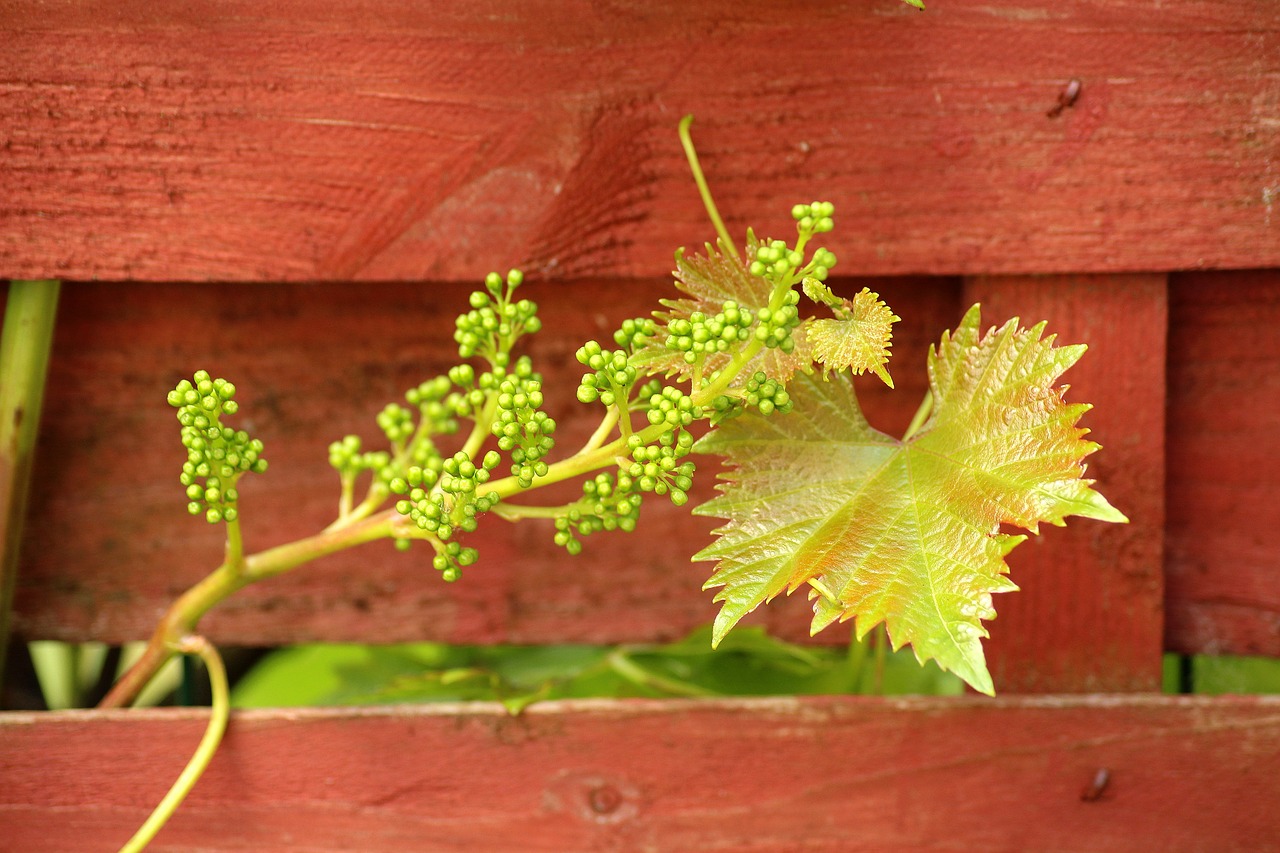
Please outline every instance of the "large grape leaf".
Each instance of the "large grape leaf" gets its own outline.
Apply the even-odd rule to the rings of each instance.
[[[704,436],[696,450],[725,455],[729,464],[718,495],[694,512],[728,520],[716,532],[718,539],[693,559],[719,561],[705,588],[721,587],[713,640],[718,642],[741,617],[775,596],[814,581],[832,597],[816,596],[813,633],[838,619],[854,618],[859,638],[883,620],[894,649],[910,643],[921,662],[933,659],[985,694],[994,692],[979,640],[988,635],[981,622],[995,617],[991,594],[1013,590],[1004,556],[1026,537],[1000,532],[1002,523],[1037,532],[1040,521],[1060,525],[1068,514],[1121,523],[1126,519],[1083,479],[1085,457],[1099,448],[1076,423],[1089,405],[1064,403],[1057,379],[1084,354],[1084,345],[1056,347],[1042,324],[1025,331],[1015,320],[980,336],[978,306],[971,308],[953,335],[945,335],[928,360],[933,412],[915,434],[902,441],[872,429],[860,411],[847,376],[797,375],[791,387],[795,410],[784,416],[743,415]]]
[[[733,301],[753,313],[768,305],[773,285],[763,277],[752,275],[745,262],[707,243],[704,254],[687,255],[681,252],[676,255],[675,285],[686,296],[678,299],[661,299],[665,310],[655,312],[654,317],[664,326],[673,319],[688,319],[696,311],[711,316],[719,314],[725,301]],[[756,371],[762,371],[769,377],[785,384],[798,369],[806,369],[813,361],[806,331],[812,321],[804,320],[793,332],[794,350],[789,354],[773,347],[763,350],[739,374],[744,382]],[[635,355],[632,364],[652,374],[663,373],[689,380],[693,367],[684,361],[683,353],[665,348],[665,336],[661,334]],[[707,357],[703,375],[710,375],[730,361],[727,355],[713,353]],[[758,244],[753,235],[749,235],[745,256],[753,258]]]

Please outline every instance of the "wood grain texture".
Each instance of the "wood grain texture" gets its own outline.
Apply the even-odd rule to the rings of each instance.
[[[147,638],[163,608],[221,559],[221,531],[187,515],[177,476],[185,457],[165,395],[182,374],[203,367],[238,384],[242,424],[266,442],[269,472],[244,480],[241,500],[246,547],[254,551],[317,532],[332,520],[337,507],[338,479],[326,462],[328,443],[351,431],[375,438],[374,416],[386,403],[457,361],[450,330],[468,289],[442,285],[117,286],[81,284],[64,287],[16,606],[16,627],[28,638],[127,640]],[[550,522],[486,520],[474,538],[482,559],[458,584],[442,584],[423,550],[400,555],[385,541],[348,552],[242,591],[208,616],[201,626],[219,643],[252,645],[314,640],[389,642],[432,638],[461,642],[608,642],[671,639],[713,619],[712,595],[700,589],[712,566],[691,564],[688,557],[709,541],[714,522],[651,499],[635,534],[604,534],[586,539],[584,553],[572,559],[552,543]],[[533,340],[531,355],[544,378],[563,448],[580,447],[600,416],[571,398],[582,370],[572,354],[587,338],[603,339],[626,318],[647,314],[671,288],[666,281],[591,281],[526,285],[548,329]],[[876,287],[905,319],[896,334],[893,394],[872,378],[863,396],[874,423],[901,433],[923,395],[925,348],[960,318],[957,280],[834,281],[837,291],[851,295],[866,284]],[[800,595],[753,616],[793,639],[807,634],[807,602]],[[714,468],[707,458],[695,485],[695,501],[711,496]],[[216,338],[193,335],[183,317],[203,317],[221,329]],[[848,628],[826,632],[823,642],[843,643]]]
[[[1253,851],[1267,849],[1280,834],[1280,777],[1273,771],[1280,746],[1280,702],[1275,699],[1047,698],[1027,700],[903,700],[813,699],[546,704],[513,718],[490,706],[246,712],[234,716],[222,749],[185,804],[150,849],[158,851],[415,851],[735,851],[958,850],[1009,851]],[[9,849],[54,853],[114,849],[138,824],[178,771],[204,725],[199,711],[0,715],[0,809]],[[1101,768],[1110,776],[1095,800],[1083,799]]]
[[[1161,682],[1163,592],[1165,349],[1168,300],[1164,275],[985,277],[965,281],[965,303],[981,302],[988,326],[1018,315],[1027,327],[1044,320],[1060,344],[1087,342],[1089,350],[1063,378],[1070,388],[1066,399],[1095,405],[1080,422],[1104,448],[1087,460],[1087,474],[1110,501],[1131,519],[1128,525],[1103,524],[1085,519],[1069,519],[1066,529],[1047,528],[1010,554],[1011,577],[1022,591],[996,600],[999,617],[990,627],[992,638],[987,644],[993,676],[1002,691],[1083,692],[1158,690]]]
[[[1185,274],[1171,278],[1168,434],[1167,646],[1178,651],[1280,656],[1280,504],[1275,497],[1280,464],[1280,270],[1222,274]]]
[[[709,177],[736,233],[749,221],[766,232],[786,228],[790,203],[820,195],[835,201],[842,222],[833,246],[849,274],[1067,272],[1280,265],[1280,172],[1280,7],[1271,0],[1034,0],[936,4],[921,15],[895,0],[810,3],[802,16],[786,4],[724,0],[680,4],[492,1],[459,4],[306,0],[165,4],[128,0],[89,4],[6,0],[0,11],[0,276],[119,280],[454,280],[517,264],[557,277],[661,275],[675,246],[710,236],[674,134],[677,118],[692,111]],[[1072,78],[1083,83],[1078,101],[1055,118],[1046,115]]]

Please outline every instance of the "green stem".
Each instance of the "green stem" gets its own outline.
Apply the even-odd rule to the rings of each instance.
[[[883,622],[874,628],[871,640],[873,647],[875,659],[875,666],[874,695],[884,695],[884,675],[888,642],[887,631]]]
[[[680,680],[657,674],[637,664],[622,650],[617,650],[608,656],[608,664],[617,674],[638,685],[651,687],[675,695],[696,698],[705,698],[719,695],[714,691]]]
[[[926,392],[926,394],[921,404],[914,415],[902,439],[905,442],[914,436],[924,424],[932,412],[933,402],[932,390]]]
[[[752,337],[745,347],[738,350],[728,364],[718,374],[713,382],[701,389],[694,388],[691,397],[696,405],[704,406],[708,405],[729,388],[735,378],[765,347],[764,343]],[[771,295],[768,308],[775,311],[782,307],[786,294],[791,290],[791,286],[775,286]]]
[[[625,415],[618,406],[610,406],[601,422],[583,447],[574,455],[581,455],[599,448],[614,428]]]
[[[868,644],[857,637],[856,631],[851,631],[849,647],[845,662],[848,675],[848,692],[856,694],[862,694],[866,692],[862,687],[868,648]]]
[[[362,544],[393,536],[395,521],[401,518],[392,508],[338,530],[327,530],[307,538],[284,544],[249,556],[244,561],[243,577],[246,584],[281,574],[317,559]]]
[[[196,654],[204,661],[209,675],[212,692],[211,716],[205,732],[190,760],[160,803],[134,835],[121,849],[120,853],[137,853],[145,848],[172,816],[206,769],[218,747],[225,731],[230,713],[229,688],[224,664],[215,647],[202,637],[191,636],[183,639],[176,650],[185,654]]]
[[[0,509],[0,639],[0,678],[3,674],[10,629],[10,614],[18,567],[19,551],[55,322],[60,283],[56,281],[12,281],[9,286],[3,329],[0,335]]]
[[[839,605],[840,603],[835,594],[821,581],[815,578],[811,578],[808,582],[810,586],[818,592],[824,599],[833,604]]]
[[[349,479],[345,475],[342,479],[343,494],[340,499],[339,516],[326,528],[325,532],[338,531],[366,519],[379,510],[390,494],[386,485],[375,476],[371,481],[365,496],[359,505],[352,506],[350,493],[354,485],[354,476]],[[478,412],[471,431],[462,449],[473,458],[487,438],[496,408],[496,396],[491,394],[482,411]],[[433,445],[429,429],[430,421],[424,411],[420,410],[420,420],[413,436],[395,451],[393,466],[398,467],[420,450],[423,443]]]
[[[798,253],[803,256],[807,244],[812,235],[809,231],[798,231],[797,240],[794,250]],[[788,289],[796,283],[802,280],[804,275],[803,271],[798,272],[794,271],[787,276],[790,280],[788,284]]]
[[[513,522],[529,518],[557,518],[564,515],[575,507],[579,506],[579,502],[556,506],[540,506],[513,504],[503,502],[494,506],[491,511],[504,520]]]
[[[340,491],[338,515],[338,521],[342,521],[348,518],[351,514],[354,502],[353,492],[354,494],[355,476],[354,472],[345,471],[340,474]]]
[[[361,544],[393,536],[399,516],[392,508],[369,518],[248,556],[239,560],[225,562],[179,597],[170,607],[155,630],[143,654],[116,683],[99,704],[100,708],[124,707],[132,703],[138,694],[171,657],[184,638],[194,632],[199,621],[207,611],[250,583],[278,575],[317,559]]]
[[[620,397],[611,408],[617,416],[617,422],[619,426],[620,438],[624,442],[632,435],[633,429],[628,408],[628,403],[625,397]],[[625,417],[623,413],[627,413]]]
[[[580,476],[616,464],[617,459],[627,454],[626,440],[618,438],[608,444],[585,452],[581,451],[572,456],[550,465],[546,474],[538,478],[528,487],[522,486],[516,477],[511,476],[491,481],[484,486],[484,493],[496,493],[500,500]],[[645,445],[655,441],[664,433],[675,428],[666,424],[649,425],[635,433]]]
[[[691,397],[696,405],[704,406],[708,405],[727,390],[734,379],[764,347],[763,343],[753,338],[747,346],[737,351],[729,363],[718,373],[713,381],[701,389],[695,389]]]
[[[497,392],[493,391],[489,394],[482,411],[478,413],[471,432],[464,444],[462,450],[469,458],[473,459],[490,435],[492,423],[496,413],[497,405]]]
[[[575,477],[614,464],[617,457],[626,453],[626,434],[604,446],[595,446],[596,436],[576,454],[551,465],[545,475],[536,479],[530,487],[522,487],[514,476],[489,482],[485,492],[496,492],[500,499]],[[702,388],[691,389],[690,398],[696,406],[706,407],[729,388],[733,380],[765,346],[761,341],[753,338],[739,350],[711,383]],[[646,444],[656,440],[664,433],[674,429],[669,424],[649,425],[635,433]],[[771,309],[780,308],[790,287],[776,287],[769,302]]]
[[[225,553],[225,562],[237,570],[242,567],[244,558],[242,536],[239,519],[237,518],[226,523],[226,528],[227,539]]]
[[[691,137],[690,128],[694,117],[690,114],[683,117],[678,126],[679,137],[705,208],[717,232],[723,250],[729,253],[737,260],[742,260],[727,230],[715,204],[699,162]]]
[[[385,485],[375,479],[361,503],[340,516],[325,529],[326,532],[337,531],[364,520],[379,509],[386,499],[389,493]]]

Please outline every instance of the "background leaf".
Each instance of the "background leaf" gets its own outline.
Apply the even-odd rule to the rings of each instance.
[[[903,442],[870,428],[860,410],[848,379],[842,373],[829,381],[798,374],[793,384],[794,412],[780,417],[746,415],[721,426],[698,442],[697,451],[726,455],[731,466],[718,495],[695,512],[727,519],[715,542],[694,558],[719,561],[706,587],[721,587],[713,640],[719,642],[743,615],[778,594],[816,580],[832,597],[816,597],[813,633],[838,619],[855,618],[857,637],[884,621],[894,649],[910,642],[919,660],[935,659],[981,692],[994,692],[979,640],[988,635],[981,622],[995,617],[991,594],[1017,589],[1006,577],[1005,555],[1025,537],[1001,532],[1002,523],[1036,532],[1041,520],[1060,525],[1069,514],[1116,522],[1126,519],[1083,479],[1083,459],[1098,448],[1075,423],[1090,406],[1064,403],[1056,380],[1084,353],[1084,346],[1054,347],[1052,338],[1042,339],[1044,325],[1019,330],[1016,319],[982,337],[976,305],[928,358],[933,414],[913,436]]]

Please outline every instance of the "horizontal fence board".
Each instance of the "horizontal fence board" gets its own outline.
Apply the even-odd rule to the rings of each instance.
[[[711,182],[736,234],[749,222],[766,232],[786,229],[789,204],[819,196],[834,200],[842,218],[832,246],[850,272],[865,275],[1165,270],[1280,265],[1280,183],[1272,162],[1280,140],[1280,7],[1271,0],[1105,0],[933,4],[921,15],[895,0],[809,4],[802,15],[784,4],[714,0],[683,5],[493,2],[459,4],[339,3],[322,0],[157,7],[141,0],[58,6],[20,0],[0,5],[0,276],[119,280],[436,280],[465,278],[517,263],[548,277],[649,276],[665,272],[673,246],[710,235],[675,137],[676,120],[690,111]],[[1083,84],[1074,105],[1048,116],[1072,78]]]
[[[1046,697],[1019,700],[827,699],[547,703],[513,718],[493,706],[271,711],[237,713],[212,766],[150,849],[157,851],[424,851],[753,850],[1046,851],[1235,851],[1268,849],[1280,835],[1280,781],[1274,761],[1280,750],[1280,701],[1274,698]],[[0,714],[0,808],[8,846],[31,853],[112,850],[134,830],[180,769],[204,726],[200,711]]]
[[[1280,467],[1280,270],[1185,274],[1172,277],[1170,303],[1168,445],[1167,646],[1178,651],[1280,656],[1280,502],[1275,498]]]
[[[237,420],[265,441],[270,470],[242,481],[242,523],[247,550],[255,551],[317,532],[335,517],[338,479],[327,463],[327,444],[349,432],[363,433],[376,448],[373,417],[388,401],[458,361],[450,330],[468,291],[460,286],[366,285],[197,286],[76,284],[64,287],[16,603],[16,629],[29,638],[128,640],[148,637],[164,607],[222,559],[221,530],[188,516],[177,477],[185,457],[165,394],[183,374],[204,367],[235,382],[242,407]],[[423,547],[401,555],[387,542],[373,543],[246,589],[207,616],[201,628],[220,643],[271,644],[311,640],[503,642],[610,642],[674,638],[714,618],[712,594],[700,589],[712,566],[689,564],[715,524],[653,497],[645,503],[637,533],[590,536],[574,559],[553,544],[551,522],[486,520],[474,538],[482,559],[455,585],[440,582]],[[572,354],[587,338],[605,339],[625,318],[647,314],[671,288],[668,281],[574,282],[527,288],[547,328],[530,345],[565,449],[580,446],[595,426],[596,411],[572,398],[582,369]],[[961,318],[956,280],[833,281],[839,293],[873,284],[904,318],[894,339],[896,392],[872,380],[862,395],[873,423],[900,434],[925,393],[925,348]],[[796,639],[808,633],[808,603],[801,597],[763,609],[767,624]],[[712,496],[714,461],[705,459],[693,500]],[[205,321],[220,324],[216,338],[197,332]],[[842,643],[848,629],[832,628],[823,639]],[[182,316],[208,319],[183,324]]]
[[[965,280],[964,303],[982,303],[986,327],[1017,315],[1026,327],[1044,321],[1061,344],[1088,342],[1088,351],[1062,380],[1070,386],[1067,401],[1091,403],[1096,407],[1081,420],[1103,449],[1086,459],[1086,476],[1131,522],[1123,526],[1070,517],[1064,531],[1047,526],[1010,554],[1011,577],[1022,591],[996,599],[999,618],[991,627],[993,638],[988,644],[994,678],[1002,691],[1053,693],[1159,690],[1161,684],[1163,636],[1164,443],[1167,304],[1166,278],[1163,274],[1082,276],[980,277]]]

